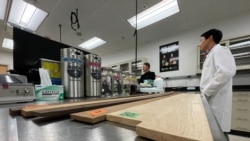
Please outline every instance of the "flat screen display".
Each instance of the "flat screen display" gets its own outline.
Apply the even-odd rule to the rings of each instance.
[[[38,68],[37,64],[41,58],[58,61],[60,61],[60,49],[63,48],[67,48],[71,46],[67,45],[36,35],[28,32],[17,28],[13,28],[13,34],[14,46],[13,55],[14,71],[19,74],[27,76],[30,83],[40,81],[38,72],[37,73]]]

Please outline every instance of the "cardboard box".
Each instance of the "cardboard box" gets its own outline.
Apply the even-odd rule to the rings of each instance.
[[[64,98],[64,93],[63,86],[61,85],[53,85],[49,86],[35,85],[35,99],[39,101],[46,100],[63,100]]]

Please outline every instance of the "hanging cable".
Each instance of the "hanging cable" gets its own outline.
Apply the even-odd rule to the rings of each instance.
[[[81,36],[80,26],[78,16],[78,9],[76,9],[76,12],[71,12],[70,21],[71,19],[71,27],[75,32],[76,30],[76,34],[79,36]]]
[[[80,28],[80,26],[78,18],[78,9],[76,9],[76,12],[71,12],[71,17],[70,15],[71,23],[71,28],[76,31],[76,30]],[[76,24],[76,28],[75,26]]]
[[[137,77],[137,70],[136,72],[137,68],[137,53],[138,39],[137,24],[137,20],[138,6],[138,0],[136,0],[136,14],[135,29],[134,35],[135,37],[135,74]]]
[[[59,26],[59,33],[60,39],[59,37],[61,43],[61,29],[62,25],[61,24],[57,25]]]

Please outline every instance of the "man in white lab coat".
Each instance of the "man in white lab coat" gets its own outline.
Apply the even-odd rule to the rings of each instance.
[[[222,38],[222,31],[215,29],[211,29],[201,35],[200,49],[208,52],[203,67],[201,79],[200,84],[201,93],[206,96],[208,102],[222,130],[227,136],[227,132],[230,132],[231,126],[231,121],[232,99],[232,79],[236,72],[236,66],[234,58],[231,53],[228,47],[221,46],[219,43]]]

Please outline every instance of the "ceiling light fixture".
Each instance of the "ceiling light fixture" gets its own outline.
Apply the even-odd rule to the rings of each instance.
[[[142,13],[137,14],[137,29],[140,29],[150,25],[159,21],[163,19],[173,15],[179,12],[180,12],[179,6],[177,0],[162,0],[162,1],[158,3],[144,11],[140,12]],[[135,29],[136,21],[136,17],[134,16],[127,20]]]
[[[3,41],[2,46],[3,48],[12,49],[13,51],[13,40],[8,38],[4,38]]]
[[[23,14],[21,18],[20,24],[23,25],[27,25],[30,21],[32,17],[36,10],[36,7],[30,4],[27,4]]]
[[[89,50],[100,46],[106,43],[107,42],[97,37],[94,37],[84,42],[77,46],[84,48],[84,49],[88,49]]]
[[[0,20],[3,20],[5,17],[6,8],[7,4],[7,0],[0,0]]]
[[[9,24],[10,23],[14,26],[16,26],[31,30],[32,31],[36,31],[45,19],[47,17],[48,13],[28,3],[21,0],[13,0],[12,3],[10,12],[8,20]]]

